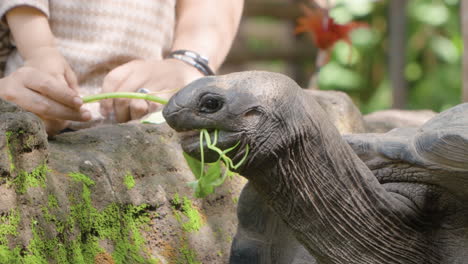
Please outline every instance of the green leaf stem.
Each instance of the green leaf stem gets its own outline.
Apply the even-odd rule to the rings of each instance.
[[[190,169],[191,169],[197,180],[188,184],[195,190],[195,197],[202,198],[214,192],[214,188],[221,185],[229,175],[233,175],[232,169],[236,169],[240,167],[247,158],[249,151],[249,147],[247,144],[245,154],[241,160],[236,165],[226,154],[238,147],[240,142],[229,148],[224,150],[222,150],[216,146],[219,130],[214,130],[213,142],[207,129],[201,129],[200,134],[200,150],[201,156],[200,161],[196,160],[184,152],[184,156]],[[204,163],[204,141],[209,149],[218,153],[219,157],[217,161],[212,163]],[[224,173],[222,169],[221,162],[223,162],[225,166]]]
[[[168,101],[164,99],[150,94],[131,92],[114,92],[112,93],[104,93],[86,96],[82,97],[83,102],[85,103],[89,103],[105,99],[119,98],[140,99],[146,100],[162,104],[167,104]]]

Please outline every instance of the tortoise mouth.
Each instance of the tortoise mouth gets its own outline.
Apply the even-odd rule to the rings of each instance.
[[[181,145],[184,146],[189,145],[194,143],[198,140],[199,142],[200,132],[199,130],[190,130],[188,131],[178,132],[178,135],[180,139]]]
[[[193,157],[199,159],[201,158],[200,136],[201,136],[200,130],[194,130],[190,130],[179,132],[178,131],[178,135],[180,139],[180,143],[184,152]],[[231,147],[237,144],[240,140],[240,132],[236,132],[221,130],[219,129],[215,146],[223,150]],[[214,151],[209,149],[206,140],[204,140],[203,145],[204,158],[206,162],[214,162],[219,159],[219,154]],[[207,129],[212,143],[214,142],[215,134],[215,129]]]

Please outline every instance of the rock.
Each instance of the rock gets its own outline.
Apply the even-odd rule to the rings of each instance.
[[[98,127],[59,135],[48,141],[41,121],[34,115],[24,111],[12,104],[0,100],[0,263],[8,263],[21,260],[30,263],[148,263],[203,263],[226,263],[237,223],[236,212],[237,198],[246,181],[240,177],[234,177],[217,189],[216,193],[204,199],[195,199],[187,183],[195,180],[185,162],[177,137],[167,125],[131,124]]]
[[[355,105],[347,94],[337,91],[306,90],[304,91],[313,95],[315,99],[325,111],[329,115],[330,119],[340,132],[342,134],[357,133],[361,133],[365,132],[366,127],[360,111]]]

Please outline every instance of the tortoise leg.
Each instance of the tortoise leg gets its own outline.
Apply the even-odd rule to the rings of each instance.
[[[230,264],[312,264],[316,263],[315,259],[302,247],[285,224],[267,205],[261,198],[249,182],[244,188],[239,198],[238,209],[238,218],[239,222],[237,232],[235,236],[231,247]]]

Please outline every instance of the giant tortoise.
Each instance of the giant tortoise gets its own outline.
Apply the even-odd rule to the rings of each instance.
[[[318,104],[293,81],[281,74],[262,72],[245,72],[199,79],[180,91],[171,98],[163,113],[169,125],[181,134],[181,143],[184,150],[194,157],[200,157],[198,129],[219,130],[218,144],[222,149],[241,143],[230,155],[235,162],[244,157],[246,144],[251,148],[247,160],[236,172],[250,180],[239,200],[238,216],[240,223],[231,251],[231,263],[324,263],[349,264],[383,263],[387,264],[468,263],[468,104],[462,104],[438,115],[419,128],[397,129],[385,134],[358,134],[342,137]],[[267,230],[274,229],[264,223],[266,211],[256,210],[252,202],[260,200],[266,203],[288,228],[274,238]],[[212,152],[205,152],[205,158],[215,158]]]

